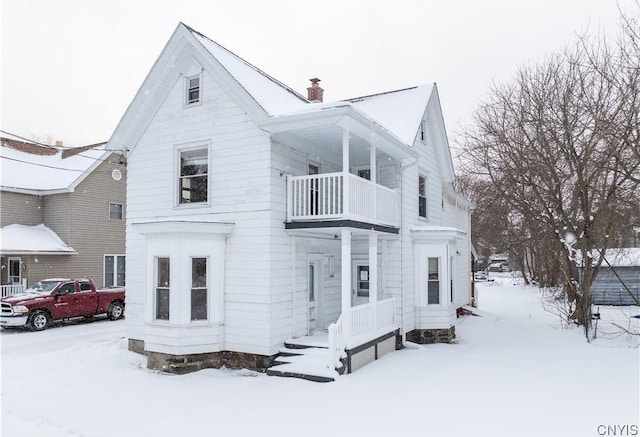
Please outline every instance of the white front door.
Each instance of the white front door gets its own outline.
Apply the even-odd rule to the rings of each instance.
[[[8,283],[12,285],[15,284],[22,284],[21,270],[22,272],[22,265],[21,258],[8,258]]]
[[[308,258],[307,276],[308,290],[308,335],[313,335],[315,331],[324,329],[321,307],[321,292],[323,284],[322,281],[323,276],[322,267],[323,257],[322,255],[310,254]]]

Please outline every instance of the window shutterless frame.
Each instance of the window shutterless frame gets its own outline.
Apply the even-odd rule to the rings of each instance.
[[[170,257],[155,257],[155,276],[154,280],[155,284],[154,320],[169,321],[170,315],[170,289],[171,285],[170,278]]]
[[[191,257],[191,321],[204,321],[208,320],[208,273],[208,257]]]
[[[426,219],[428,214],[427,205],[427,177],[421,174],[418,177],[418,216]]]
[[[210,148],[208,143],[198,145],[176,148],[176,206],[181,208],[188,206],[205,206],[209,204],[210,181],[209,175],[210,171]]]
[[[110,202],[109,203],[109,219],[112,220],[123,220],[123,212],[124,212],[122,203]]]
[[[185,106],[188,106],[200,103],[202,96],[202,90],[201,86],[202,82],[202,75],[196,75],[194,76],[190,76],[185,78]]]

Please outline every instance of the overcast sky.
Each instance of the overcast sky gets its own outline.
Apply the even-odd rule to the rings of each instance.
[[[437,84],[450,137],[468,120],[479,100],[487,93],[492,81],[509,79],[520,65],[537,60],[575,40],[576,34],[588,29],[617,33],[618,7],[615,0],[315,0],[1,0],[1,129],[37,140],[63,140],[66,146],[79,146],[108,140],[122,115],[180,20],[305,95],[309,77],[320,77],[326,102],[433,82]],[[623,8],[635,0],[618,0]]]

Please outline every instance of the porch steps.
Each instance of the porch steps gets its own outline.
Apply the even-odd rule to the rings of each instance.
[[[313,347],[300,344],[293,344],[285,343],[285,347],[280,350],[278,355],[274,358],[272,366],[266,371],[267,375],[274,376],[299,378],[317,382],[333,382],[340,372],[327,368],[328,350],[326,347]]]

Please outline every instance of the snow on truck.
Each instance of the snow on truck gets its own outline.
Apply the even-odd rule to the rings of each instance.
[[[38,282],[20,294],[0,299],[0,327],[5,328],[27,327],[35,331],[42,331],[51,325],[55,321],[81,317],[89,317],[105,313],[110,320],[116,320],[123,317],[125,305],[125,288],[108,288],[97,290],[92,280],[84,279],[52,278]]]

